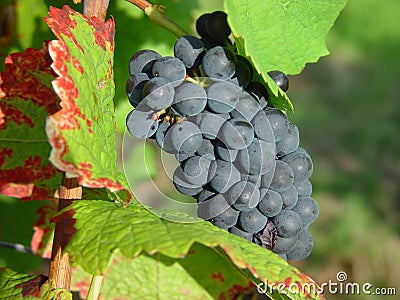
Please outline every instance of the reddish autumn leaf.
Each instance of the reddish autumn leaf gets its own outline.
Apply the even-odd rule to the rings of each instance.
[[[22,288],[21,293],[23,297],[32,296],[38,298],[40,298],[40,291],[41,285],[42,285],[47,281],[47,277],[43,275],[39,275],[25,282],[19,284],[14,287],[17,288]]]
[[[67,5],[62,9],[51,7],[49,15],[45,20],[58,39],[49,43],[49,52],[53,60],[52,68],[59,75],[53,82],[54,89],[61,99],[62,109],[48,118],[46,126],[46,131],[52,148],[50,160],[57,168],[66,172],[67,176],[76,177],[82,186],[97,188],[107,187],[110,191],[117,191],[125,188],[124,179],[116,172],[115,123],[113,102],[114,90],[113,72],[114,32],[114,20],[109,20],[104,23],[94,17],[88,18],[72,10]]]
[[[31,296],[35,298],[40,298],[40,289],[42,285],[47,281],[47,277],[43,275],[37,275],[19,274],[9,269],[5,268],[0,268],[0,299],[20,299],[23,297]]]
[[[53,217],[57,214],[57,205],[55,202],[51,202],[51,203],[44,205],[38,209],[37,214],[40,216],[33,226],[34,232],[31,242],[31,248],[34,253],[43,257],[47,258],[51,258],[52,245],[55,223],[51,222]]]
[[[47,258],[51,258],[52,244],[53,240],[55,223],[53,221],[59,219],[53,219],[57,213],[57,202],[51,202],[40,207],[37,212],[38,218],[34,225],[33,224],[34,233],[31,240],[31,248],[35,254]],[[117,192],[111,192],[104,188],[84,188],[82,190],[82,199],[88,200],[93,199],[100,199],[108,201],[116,201],[122,203],[126,203],[130,197],[130,195],[127,190],[121,190]]]
[[[29,49],[21,53],[13,53],[5,59],[5,71],[0,74],[0,188],[0,194],[26,199],[49,199],[53,197],[61,179],[60,172],[50,163],[49,158],[51,148],[48,143],[45,131],[46,117],[59,109],[59,99],[51,87],[51,82],[56,77],[50,66],[52,62],[48,54],[47,45],[44,45],[43,50]]]

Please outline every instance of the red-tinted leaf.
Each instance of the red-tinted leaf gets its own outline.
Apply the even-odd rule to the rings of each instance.
[[[39,208],[40,209],[36,213],[40,216],[33,226],[34,232],[31,242],[31,247],[34,253],[41,256],[46,258],[50,258],[51,254],[54,229],[55,225],[51,221],[57,212],[57,204],[54,202],[52,202]]]
[[[76,222],[76,220],[72,218],[74,214],[74,210],[73,209],[68,211],[63,214],[57,216],[52,219],[52,222],[55,222],[60,228],[60,232],[62,232],[62,236],[63,238],[60,242],[62,248],[64,249],[71,239],[74,234],[77,230],[74,226]]]
[[[26,199],[49,199],[53,197],[61,178],[60,174],[54,166],[48,160],[51,148],[48,143],[45,131],[45,120],[48,115],[56,112],[59,108],[59,99],[51,87],[51,81],[56,77],[50,66],[52,61],[48,54],[47,46],[45,44],[42,50],[28,49],[21,53],[13,53],[5,59],[5,71],[0,74],[0,166],[1,170],[0,177],[0,194]]]
[[[53,60],[52,68],[59,75],[53,82],[54,89],[61,99],[62,109],[48,118],[46,128],[47,135],[53,148],[50,159],[57,168],[66,172],[67,176],[76,177],[82,186],[97,188],[105,187],[112,191],[116,191],[126,188],[116,170],[115,131],[113,100],[114,92],[113,72],[114,30],[114,21],[110,20],[104,23],[94,17],[88,18],[72,10],[67,5],[63,9],[51,8],[49,15],[45,20],[58,39],[49,43],[49,52]]]
[[[19,299],[30,296],[36,298],[40,299],[40,289],[42,285],[47,281],[47,277],[43,275],[35,275],[21,274],[9,269],[5,268],[0,268],[0,299]]]
[[[47,277],[43,275],[39,275],[34,278],[27,281],[19,284],[14,287],[17,288],[22,288],[22,289],[21,293],[23,297],[31,296],[35,297],[39,299],[40,297],[40,289],[43,284],[47,281]]]

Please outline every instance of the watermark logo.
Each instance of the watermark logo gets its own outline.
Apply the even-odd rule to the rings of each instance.
[[[336,276],[336,281],[329,280],[328,282],[322,282],[319,286],[315,283],[312,282],[308,283],[292,283],[288,285],[284,283],[268,283],[268,281],[257,284],[257,291],[264,294],[268,293],[273,293],[273,291],[277,291],[282,294],[310,294],[308,293],[317,294],[348,295],[382,295],[393,296],[397,295],[397,291],[395,287],[378,287],[369,282],[361,283],[348,281],[348,274],[343,271],[339,271]]]

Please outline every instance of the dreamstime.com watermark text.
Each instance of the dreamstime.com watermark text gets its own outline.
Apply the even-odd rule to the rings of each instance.
[[[364,283],[346,282],[348,278],[347,273],[341,271],[338,272],[336,277],[338,282],[330,280],[319,285],[315,283],[292,283],[288,285],[284,283],[270,283],[266,282],[257,284],[257,291],[260,293],[266,294],[267,292],[272,293],[273,291],[277,291],[282,294],[286,294],[290,293],[295,294],[326,294],[328,293],[333,295],[337,294],[344,295],[393,295],[393,296],[397,294],[396,288],[392,287],[376,287],[370,283]]]

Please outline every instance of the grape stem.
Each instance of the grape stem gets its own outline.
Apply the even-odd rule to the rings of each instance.
[[[145,0],[126,0],[144,11],[151,21],[160,26],[166,29],[175,35],[175,36],[180,37],[185,35],[189,35],[189,33],[176,23],[168,17],[165,13],[165,7],[161,5],[154,5],[149,2]]]
[[[91,281],[86,300],[96,300],[99,298],[100,292],[101,287],[104,276],[102,275],[93,275]]]

